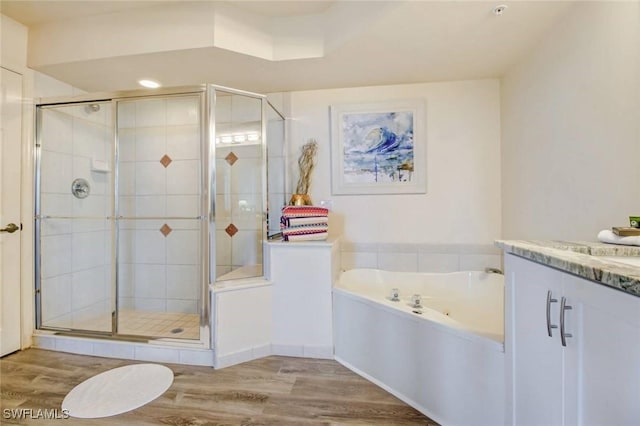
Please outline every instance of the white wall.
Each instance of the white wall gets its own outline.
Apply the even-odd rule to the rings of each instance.
[[[27,27],[4,15],[0,15],[0,63],[3,67],[18,73],[23,74],[26,69],[27,59],[27,48],[28,32]]]
[[[568,15],[551,29],[544,40],[502,79],[502,164],[503,238],[594,240],[599,230],[618,225],[628,225],[628,216],[640,214],[640,2],[586,2],[575,5]]]
[[[290,146],[289,167],[294,171],[300,148],[309,138],[316,138],[320,145],[316,168],[313,175],[310,193],[315,204],[323,200],[332,199],[333,209],[330,226],[332,235],[343,234],[346,243],[407,243],[490,244],[501,235],[500,164],[500,100],[498,80],[480,80],[310,91],[292,92],[286,113],[291,119],[288,124]],[[333,104],[342,104],[393,101],[405,99],[424,99],[426,107],[426,142],[427,166],[427,193],[406,195],[331,195],[330,138],[329,107]],[[297,179],[295,172],[290,179]]]

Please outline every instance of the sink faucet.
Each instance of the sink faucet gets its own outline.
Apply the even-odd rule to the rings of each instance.
[[[502,270],[498,269],[499,268],[486,267],[484,270],[485,273],[492,273],[499,274],[503,275],[503,274]]]

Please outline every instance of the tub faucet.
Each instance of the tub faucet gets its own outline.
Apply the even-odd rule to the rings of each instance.
[[[498,269],[499,268],[486,267],[484,270],[485,273],[492,273],[499,274],[503,275],[503,274],[502,270]]]
[[[421,295],[419,294],[414,294],[411,298],[411,300],[413,303],[412,307],[415,308],[420,308],[422,307],[421,302]]]
[[[399,294],[399,289],[397,288],[393,288],[391,291],[391,301],[398,302],[396,301],[400,301]]]

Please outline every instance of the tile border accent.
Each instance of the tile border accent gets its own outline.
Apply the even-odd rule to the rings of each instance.
[[[171,233],[173,229],[167,224],[166,223],[160,228],[160,232],[164,235],[162,236],[166,237]]]
[[[167,155],[166,154],[160,159],[160,163],[166,168],[171,164],[173,160]]]
[[[225,228],[225,232],[230,236],[228,237],[232,237],[240,230],[232,223]]]
[[[439,273],[466,270],[482,270],[486,267],[502,268],[502,251],[493,244],[462,244],[412,243],[365,243],[343,242],[341,246],[341,270],[356,268],[371,268],[409,272],[430,272]]]
[[[225,161],[231,166],[233,166],[238,159],[239,159],[235,153],[231,151],[228,155],[224,157]]]

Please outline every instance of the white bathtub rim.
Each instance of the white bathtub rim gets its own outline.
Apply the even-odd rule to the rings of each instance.
[[[456,327],[457,321],[449,318],[437,311],[426,308],[422,309],[423,314],[419,315],[403,310],[401,306],[394,305],[390,305],[391,302],[385,299],[383,303],[380,299],[368,297],[362,294],[349,291],[342,288],[333,287],[333,293],[345,296],[354,301],[378,308],[397,316],[416,322],[423,322],[436,329],[464,340],[480,344],[484,348],[493,351],[504,352],[504,342],[496,339],[485,334],[477,334],[473,331],[466,328]],[[449,324],[443,323],[440,319],[445,319]]]

